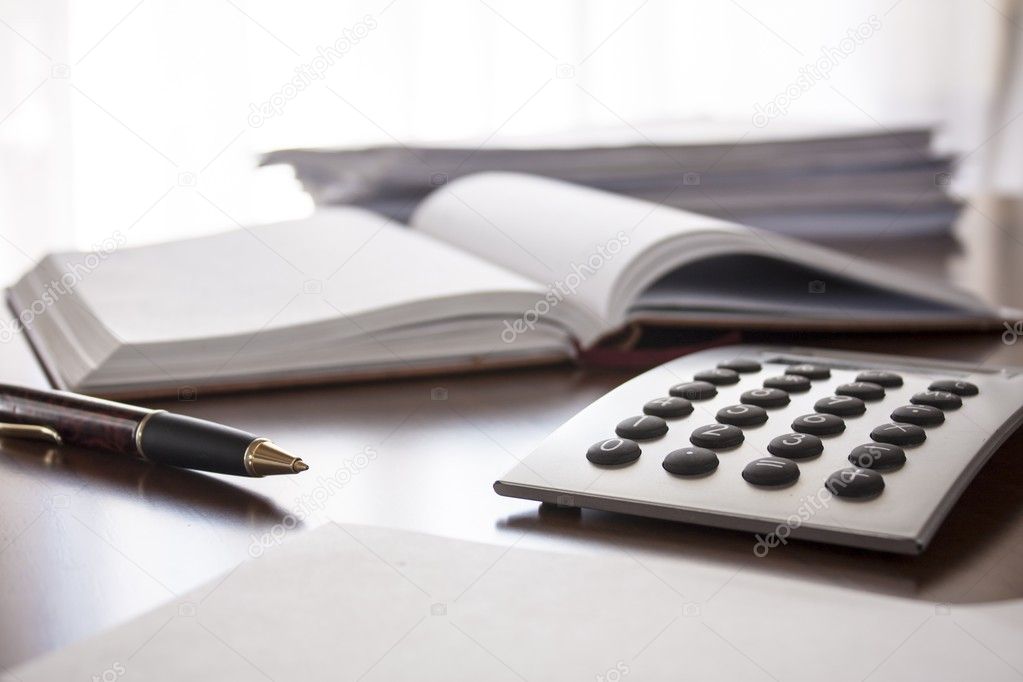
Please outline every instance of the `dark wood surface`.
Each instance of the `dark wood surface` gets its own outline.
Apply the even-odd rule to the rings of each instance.
[[[195,396],[195,400],[150,405],[218,421],[267,436],[303,457],[312,469],[303,475],[252,480],[182,471],[78,450],[11,441],[0,442],[0,666],[7,667],[111,627],[214,578],[278,541],[279,531],[299,534],[330,520],[388,526],[480,541],[522,539],[522,544],[560,548],[610,545],[696,559],[726,580],[742,568],[780,579],[798,578],[830,590],[856,589],[948,604],[986,603],[1023,599],[1023,516],[1019,511],[1023,477],[1023,435],[1011,438],[961,499],[929,551],[919,558],[899,557],[797,542],[761,561],[754,559],[748,535],[593,512],[572,513],[496,496],[490,484],[573,413],[632,375],[625,372],[588,372],[562,367],[232,396]],[[1019,204],[993,200],[975,201],[958,227],[964,247],[957,251],[948,243],[875,243],[854,247],[857,254],[935,276],[948,276],[992,300],[1023,307],[1023,225]],[[748,339],[1023,365],[1023,341],[990,333],[945,335],[757,335]],[[0,346],[0,382],[44,386],[44,379],[28,350],[17,340]]]

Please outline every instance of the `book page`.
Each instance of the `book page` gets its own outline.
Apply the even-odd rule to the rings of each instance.
[[[602,318],[607,332],[622,323],[623,282],[633,265],[662,243],[695,233],[724,233],[744,229],[716,219],[540,177],[502,173],[487,173],[456,180],[427,198],[411,219],[414,230],[427,234],[542,283],[575,305],[584,307]]]
[[[918,277],[845,254],[768,232],[658,204],[532,176],[496,173],[467,177],[451,183],[427,198],[412,219],[415,228],[564,292],[570,303],[598,312],[609,332],[644,310],[673,311],[679,319],[714,308],[738,317],[769,307],[778,309],[803,306],[805,315],[831,318],[830,311],[841,307],[850,326],[858,326],[863,319],[914,316],[952,320],[996,319],[997,315],[974,296],[944,282]],[[830,296],[814,297],[808,282],[829,281]]]
[[[322,209],[306,219],[239,229],[206,237],[126,249],[112,253],[77,285],[76,292],[118,339],[131,344],[231,336],[337,319],[351,324],[354,332],[373,331],[364,318],[373,314],[380,326],[389,323],[379,313],[401,307],[402,315],[389,324],[414,324],[437,315],[437,307],[455,298],[513,292],[535,297],[539,286],[527,279],[361,209]]]

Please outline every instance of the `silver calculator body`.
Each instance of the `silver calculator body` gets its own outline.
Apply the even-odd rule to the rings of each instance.
[[[609,392],[565,423],[493,486],[500,495],[574,507],[589,508],[753,532],[769,543],[794,538],[907,554],[922,553],[965,488],[997,448],[1023,422],[1023,370],[906,357],[813,349],[741,345],[716,348],[681,357],[648,371]],[[963,396],[960,408],[944,410],[944,423],[924,427],[926,441],[904,448],[905,465],[881,472],[883,492],[862,500],[834,495],[824,483],[836,472],[853,466],[849,456],[856,447],[874,442],[870,433],[880,425],[892,422],[892,412],[939,381],[971,386],[977,393]],[[760,486],[749,483],[742,474],[753,461],[771,457],[768,446],[772,439],[791,432],[795,419],[815,412],[817,402],[856,380],[863,371],[897,373],[903,383],[886,388],[883,398],[866,401],[863,414],[843,417],[844,431],[821,437],[823,449],[819,456],[797,460],[798,480],[786,486]],[[790,393],[788,405],[768,408],[766,423],[742,427],[744,439],[740,445],[716,451],[718,462],[715,470],[698,476],[677,476],[664,469],[667,453],[692,446],[690,438],[696,428],[717,423],[718,411],[741,403],[743,393],[761,388],[765,380],[804,365],[828,368],[830,377],[813,379],[810,390]],[[669,429],[665,435],[637,442],[642,454],[632,462],[610,466],[597,465],[587,458],[588,447],[616,437],[616,424],[643,413],[643,406],[704,371],[739,360],[761,367],[756,372],[747,367],[735,384],[717,385],[715,397],[693,401],[690,415],[665,419]]]

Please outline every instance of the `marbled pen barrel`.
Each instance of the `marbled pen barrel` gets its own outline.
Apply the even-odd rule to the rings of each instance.
[[[135,435],[138,425],[150,410],[111,402],[99,399],[59,392],[41,391],[22,387],[0,384],[0,423],[39,425],[47,426],[55,430],[66,443],[86,448],[109,451],[138,457]]]

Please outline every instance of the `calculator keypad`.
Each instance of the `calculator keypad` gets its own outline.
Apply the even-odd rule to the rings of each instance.
[[[659,438],[668,432],[668,425],[663,418],[651,415],[638,415],[621,421],[615,428],[615,433],[622,438],[626,438],[634,440],[649,440]]]
[[[692,381],[674,385],[669,390],[669,395],[684,398],[690,401],[699,400],[707,400],[713,398],[717,395],[717,389],[715,385],[711,383],[703,381]]]
[[[641,454],[641,449],[634,441],[622,438],[609,438],[594,444],[587,450],[586,456],[588,460],[594,464],[608,466],[627,464],[637,460]]]
[[[866,382],[876,384],[886,388],[894,388],[903,386],[903,378],[899,375],[892,372],[876,370],[870,370],[859,373],[856,377],[856,382]]]
[[[770,377],[764,380],[763,385],[766,388],[773,388],[783,390],[789,393],[802,393],[811,390],[812,383],[810,379],[804,376],[796,374],[786,374],[784,375]]]
[[[652,415],[666,419],[683,417],[692,413],[694,408],[691,402],[685,398],[674,396],[668,396],[654,399],[646,403],[643,408],[643,412],[648,415]]]
[[[864,498],[875,497],[881,493],[885,486],[884,478],[876,471],[854,467],[849,467],[832,473],[826,481],[825,486],[831,493],[839,497],[852,498]]]
[[[742,477],[749,483],[757,486],[774,487],[786,486],[795,482],[800,476],[799,466],[792,461],[777,457],[762,457],[751,462],[742,470]]]
[[[883,399],[885,396],[885,388],[879,384],[868,382],[858,381],[840,385],[835,390],[836,395],[850,396],[858,398],[865,401],[874,401]]]
[[[863,499],[877,496],[885,488],[881,473],[899,469],[908,461],[902,446],[920,445],[927,437],[922,427],[938,426],[946,420],[943,410],[960,408],[963,395],[977,395],[977,386],[961,380],[932,381],[927,390],[912,395],[911,404],[897,407],[890,413],[891,423],[878,425],[869,433],[874,442],[855,447],[846,457],[852,465],[832,473],[823,484],[838,497]],[[887,388],[901,387],[904,377],[888,371],[869,370],[858,373],[856,381],[838,385],[831,394],[814,401],[815,412],[797,417],[791,424],[792,432],[775,435],[766,446],[771,456],[750,461],[741,476],[752,485],[772,488],[786,486],[799,478],[798,462],[819,457],[825,449],[823,438],[841,433],[846,429],[844,418],[865,415],[868,402],[884,401]],[[831,378],[829,367],[805,363],[787,366],[785,373],[765,379],[762,387],[743,391],[739,404],[722,406],[714,415],[718,423],[701,426],[691,431],[689,439],[693,446],[672,450],[663,459],[662,468],[672,475],[686,477],[710,475],[719,467],[717,451],[732,449],[745,442],[744,428],[757,427],[770,422],[768,409],[788,406],[791,400],[790,394],[810,390],[813,382]],[[763,365],[752,359],[738,358],[695,373],[692,380],[668,387],[669,396],[655,398],[643,404],[643,414],[620,421],[614,430],[618,437],[598,442],[587,451],[587,459],[600,466],[618,466],[636,461],[641,453],[637,441],[656,440],[670,431],[666,419],[681,420],[694,413],[693,400],[709,400],[717,396],[718,387],[739,383],[741,375],[761,373]]]
[[[849,461],[856,467],[877,470],[884,470],[897,469],[906,463],[905,451],[900,446],[884,443],[870,443],[857,446],[851,451],[848,457]]]
[[[939,380],[933,382],[928,386],[928,390],[949,392],[965,397],[979,395],[979,388],[974,384],[969,382],[958,380]]]
[[[782,407],[788,405],[790,401],[789,393],[783,390],[775,388],[761,388],[745,391],[740,398],[740,402],[745,404],[758,406],[765,408]]]
[[[878,442],[904,446],[918,445],[926,440],[926,432],[919,426],[906,423],[890,423],[881,425],[871,430],[870,437]]]
[[[726,407],[719,410],[716,415],[717,421],[724,424],[730,424],[735,426],[744,427],[760,425],[766,422],[768,418],[767,412],[763,408],[753,405],[740,404]]]
[[[796,460],[807,459],[817,457],[822,453],[824,448],[823,441],[817,436],[811,434],[793,432],[774,437],[766,448],[773,456]]]
[[[896,422],[914,424],[918,426],[934,426],[943,423],[945,419],[944,413],[940,410],[934,407],[926,405],[917,405],[907,405],[896,408],[891,414],[891,419]]]
[[[751,359],[745,358],[736,358],[729,361],[718,363],[717,367],[731,370],[740,373],[753,373],[761,371],[762,367],[761,363]]]
[[[962,406],[962,400],[960,396],[954,393],[944,391],[928,390],[928,391],[915,394],[911,397],[910,402],[914,404],[931,406],[941,410],[950,410],[957,409]]]
[[[859,398],[845,395],[826,396],[815,403],[814,408],[817,412],[838,416],[857,416],[861,415],[867,410],[863,400]]]
[[[723,424],[712,424],[696,428],[690,436],[690,442],[697,446],[712,449],[725,449],[738,446],[744,441],[745,437],[741,429],[733,425]]]
[[[812,413],[795,418],[790,427],[795,431],[820,436],[834,435],[845,430],[845,423],[843,419],[835,415],[819,413]]]
[[[810,364],[794,364],[786,368],[785,373],[787,374],[801,376],[811,380],[821,380],[830,378],[831,374],[830,369],[825,366]]]
[[[694,380],[705,382],[718,386],[725,385],[731,385],[739,382],[740,378],[739,373],[733,370],[724,368],[716,368],[697,372],[694,376]]]
[[[675,450],[669,453],[662,462],[662,467],[671,474],[682,476],[701,476],[712,472],[718,467],[719,461],[716,453],[709,449],[694,446]]]

